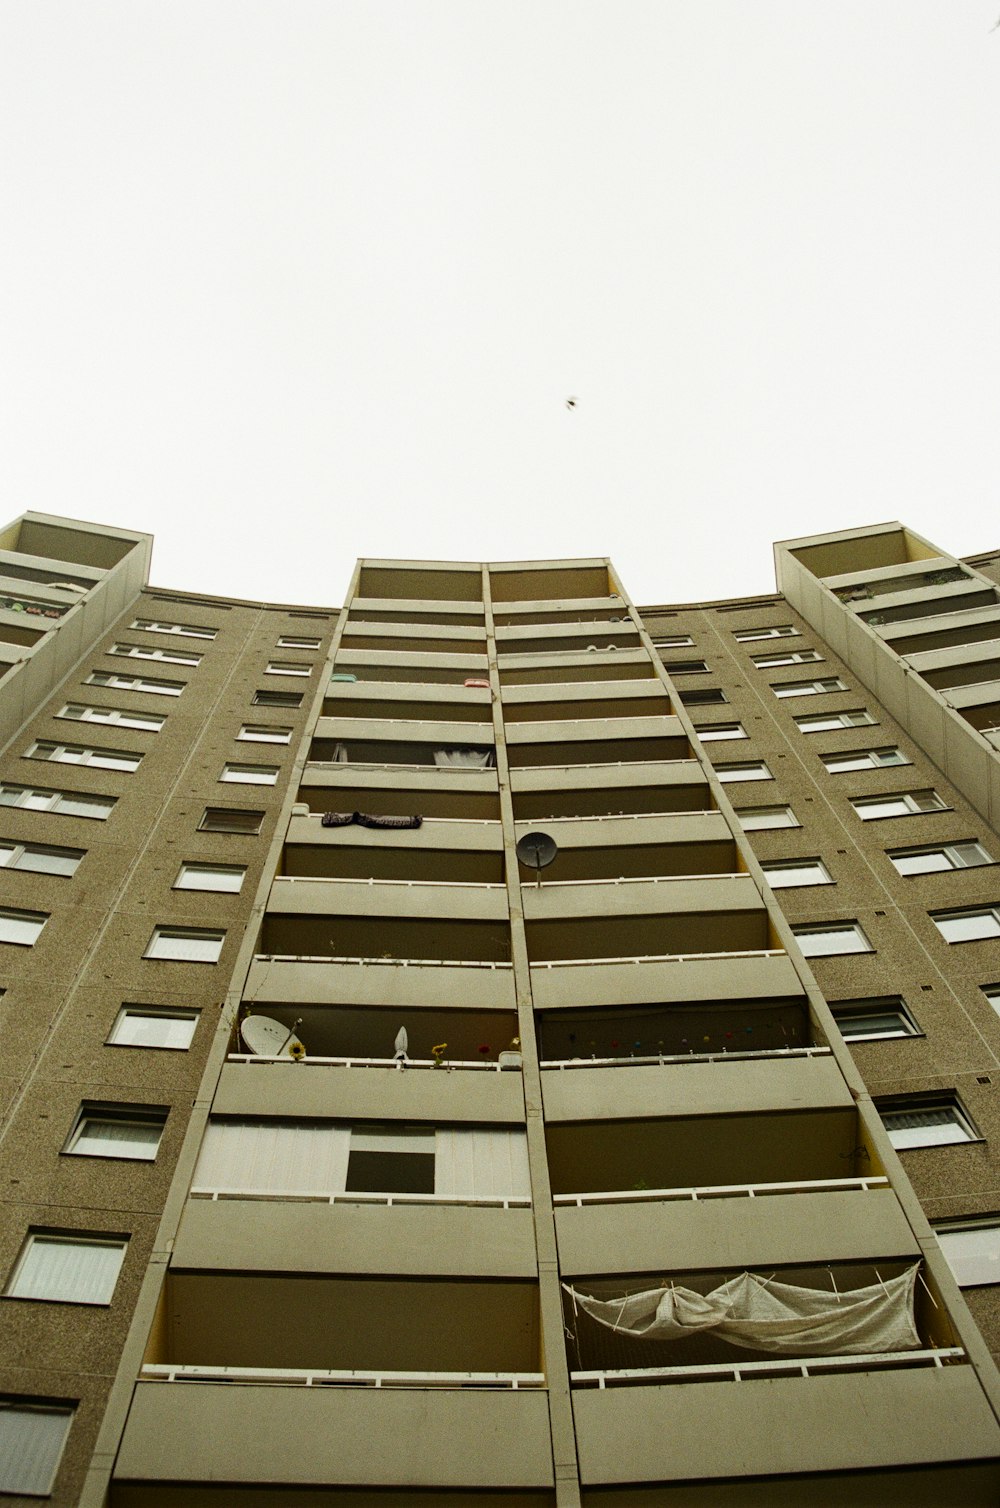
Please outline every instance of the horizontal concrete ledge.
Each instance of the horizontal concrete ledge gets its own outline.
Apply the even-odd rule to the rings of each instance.
[[[704,1000],[708,1001],[747,1000],[802,996],[804,988],[788,956],[783,953],[741,954],[736,953],[668,959],[608,960],[581,965],[570,962],[531,965],[532,995],[536,1009],[663,1003]]]
[[[141,1381],[137,1384],[115,1471],[116,1481],[211,1482],[372,1487],[521,1488],[552,1486],[553,1479],[547,1393],[538,1390],[382,1389],[315,1388]]]
[[[392,1065],[382,1068],[344,1067],[259,1059],[249,1064],[226,1063],[213,1102],[213,1113],[244,1116],[283,1115],[315,1118],[408,1120],[427,1121],[440,1125],[473,1122],[484,1124],[521,1124],[524,1119],[523,1081],[520,1072],[489,1072],[477,1069],[397,1072]]]
[[[243,999],[249,1004],[272,1003],[392,1006],[429,1006],[476,1010],[491,1009],[516,1010],[516,996],[512,969],[444,964],[395,965],[367,960],[350,961],[258,958],[251,964]]]

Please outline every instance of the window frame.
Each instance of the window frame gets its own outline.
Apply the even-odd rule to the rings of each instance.
[[[106,708],[80,703],[68,702],[55,717],[79,724],[90,723],[102,726],[118,726],[128,728],[133,731],[160,733],[166,721],[166,715],[162,715],[117,708]],[[77,716],[69,709],[77,709],[84,714],[99,714]]]
[[[765,760],[755,760],[724,763],[714,766],[714,772],[721,783],[730,784],[771,781],[775,778]]]
[[[4,906],[0,910],[0,945],[9,945],[21,947],[33,947],[38,941],[51,914]],[[8,922],[34,926],[37,922],[37,929],[30,938],[3,935],[4,924]]]
[[[213,862],[187,860],[182,862],[172,887],[175,890],[192,891],[200,893],[231,894],[235,895],[240,893],[248,871],[248,865],[224,864],[217,861]],[[225,885],[191,884],[182,883],[186,876],[202,873],[211,874],[227,874],[238,878],[238,883],[234,886]]]
[[[95,670],[88,674],[83,684],[100,685],[111,689],[130,691],[137,694],[155,694],[179,698],[189,683],[163,678],[120,674]]]
[[[202,663],[203,655],[194,651],[171,651],[159,646],[146,646],[125,641],[116,641],[104,652],[108,655],[161,663],[176,664],[191,668],[196,668]]]
[[[832,775],[847,773],[855,773],[860,770],[871,769],[888,769],[904,767],[912,765],[912,761],[897,745],[888,745],[873,748],[820,753],[819,757],[827,772]],[[897,754],[901,757],[882,760],[879,755]]]
[[[7,870],[50,875],[60,878],[72,878],[87,851],[55,845],[45,845],[7,839],[0,839],[0,852],[9,851],[13,857],[6,863],[0,858],[0,870]],[[76,861],[70,871],[41,867],[21,862],[24,857],[30,857],[34,855],[63,856]]]
[[[835,712],[803,715],[793,717],[800,732],[806,735],[819,732],[835,732],[859,727],[878,726],[878,721],[867,708],[847,709],[840,713]],[[850,720],[861,715],[861,721]],[[815,726],[805,726],[811,723]]]
[[[123,1002],[104,1044],[113,1047],[124,1047],[155,1051],[189,1051],[202,1013],[198,1008],[148,1006]],[[190,1024],[191,1030],[186,1043],[165,1041],[157,1042],[129,1040],[121,1031],[128,1020],[145,1020],[183,1021]]]
[[[243,724],[236,736],[236,741],[286,746],[290,745],[294,730],[290,728],[257,724]]]
[[[43,739],[33,741],[24,752],[22,757],[41,761],[101,769],[118,774],[133,774],[138,770],[144,756],[142,752],[54,742],[50,740]],[[86,757],[64,757],[79,755]]]
[[[317,651],[321,648],[322,637],[287,635],[280,635],[275,647],[281,649],[287,648],[301,650],[306,652]]]
[[[751,629],[733,630],[734,641],[742,644],[782,638],[801,637],[801,631],[792,625],[780,625],[757,629]]]
[[[281,766],[244,763],[236,761],[227,761],[219,778],[220,783],[266,787],[276,787],[281,771]],[[253,776],[273,776],[273,778],[250,778]]]
[[[694,730],[700,742],[714,742],[742,740],[748,739],[749,735],[741,721],[729,723],[721,723],[710,725],[694,725]]]
[[[32,786],[23,786],[19,783],[0,780],[0,807],[36,811],[91,820],[107,820],[117,802],[117,797],[104,796],[100,793],[78,792]],[[93,802],[106,804],[103,810],[96,812],[71,812],[61,810],[60,802],[80,803]],[[15,793],[19,796],[52,798],[43,806],[29,800],[3,801],[5,793]]]
[[[1000,937],[1000,903],[989,905],[931,911],[928,915],[946,942],[953,946],[971,942],[993,941]],[[942,924],[952,921],[959,922],[964,919],[980,918],[992,920],[996,930],[982,933],[975,936],[950,937]]]
[[[801,828],[802,824],[789,804],[775,804],[741,809],[734,809],[736,817],[745,832],[783,830]],[[774,815],[784,813],[791,817],[791,821],[763,822],[752,822],[749,826],[746,821],[747,817]]]
[[[860,997],[828,1002],[830,1008],[844,1042],[867,1041],[901,1040],[924,1035],[901,995],[890,996]],[[874,1021],[896,1015],[900,1022],[900,1030],[877,1030],[851,1033],[845,1029],[845,1024],[851,1020],[862,1021]]]
[[[110,1306],[127,1252],[129,1242],[128,1237],[108,1234],[37,1228],[28,1231],[3,1290],[3,1297],[21,1301],[81,1305],[92,1308],[106,1308]],[[119,1250],[120,1256],[106,1298],[61,1295],[41,1292],[17,1292],[17,1284],[25,1279],[25,1271],[31,1266],[31,1255],[35,1246],[58,1245],[66,1248],[79,1247],[93,1247]]]
[[[302,705],[304,693],[285,692],[266,688],[256,688],[252,700],[252,705],[261,706],[280,707],[287,710],[300,709]]]
[[[812,921],[793,925],[791,930],[804,957],[808,959],[852,956],[860,954],[875,954],[877,950],[868,937],[860,923],[855,918],[840,921],[826,922]],[[838,949],[815,948],[804,946],[805,940],[829,936],[835,936],[840,933],[852,934],[863,946]]]
[[[219,629],[206,626],[173,623],[165,620],[149,620],[137,618],[130,625],[130,630],[169,634],[180,637],[193,637],[204,640],[215,640]]]
[[[1000,1283],[1000,1212],[981,1215],[962,1217],[932,1222],[932,1228],[957,1284],[961,1289],[994,1286]],[[997,1272],[988,1276],[967,1276],[955,1264],[954,1256],[950,1255],[946,1240],[942,1241],[941,1237],[968,1235],[977,1231],[996,1231],[996,1257],[979,1253],[957,1258],[960,1262],[997,1261]]]
[[[651,634],[651,642],[657,650],[663,649],[686,648],[695,646],[695,642],[691,635],[687,634],[672,635],[657,637]]]
[[[44,1498],[50,1496],[56,1481],[76,1412],[76,1404],[66,1401],[29,1398],[4,1393],[0,1398],[0,1437],[3,1433],[2,1420],[4,1415],[45,1415],[62,1417],[65,1422],[60,1441],[51,1445],[42,1462],[38,1461],[38,1451],[33,1452],[36,1460],[19,1462],[0,1449],[0,1493]],[[19,1467],[31,1466],[39,1473],[33,1478],[24,1473],[18,1478],[3,1472]]]
[[[751,663],[758,669],[776,668],[796,664],[806,664],[823,663],[826,658],[813,648],[784,652],[778,651],[757,653],[750,656]]]
[[[209,805],[205,807],[198,825],[198,831],[218,833],[229,836],[259,836],[267,814],[265,810],[253,809],[221,807]],[[232,815],[236,817],[244,816],[257,819],[256,828],[248,826],[243,828],[223,824],[217,826],[217,820],[221,813],[224,818]]]
[[[870,795],[851,797],[849,802],[861,821],[888,820],[896,820],[911,815],[932,815],[938,812],[951,810],[933,788],[926,788],[919,791],[909,792],[887,792],[881,795]],[[869,816],[864,815],[865,810],[882,806],[891,802],[901,802],[905,809],[901,811],[887,812],[875,812]],[[922,796],[933,796],[940,805],[924,807],[916,804],[916,799]]]
[[[773,889],[811,888],[817,886],[836,884],[820,856],[812,856],[802,858],[770,860],[762,862],[761,867],[769,885]],[[771,877],[774,874],[790,874],[799,869],[804,870],[818,870],[822,877],[815,879],[792,880],[787,883],[775,885]]]
[[[98,1158],[115,1161],[142,1162],[156,1162],[170,1108],[91,1101],[84,1101],[81,1105],[62,1151],[63,1155]],[[87,1126],[111,1126],[116,1124],[133,1127],[140,1126],[156,1126],[160,1130],[155,1142],[137,1141],[128,1145],[151,1150],[129,1151],[99,1151],[90,1146],[81,1146],[82,1142],[97,1141],[86,1136]]]
[[[874,1104],[890,1142],[897,1152],[968,1144],[983,1141],[982,1135],[957,1092],[953,1090],[874,1098]],[[940,1124],[952,1124],[964,1134],[944,1139],[904,1143],[893,1139],[893,1131],[886,1118],[901,1115],[931,1114],[936,1112],[947,1112],[950,1118]],[[917,1127],[900,1127],[897,1132],[918,1131]]]
[[[313,673],[314,665],[301,662],[274,660],[268,660],[264,674],[279,676],[285,676],[297,678],[308,678]]]
[[[144,960],[160,962],[216,966],[219,962],[226,942],[227,929],[188,927],[162,923],[155,925],[142,956]],[[218,951],[214,958],[155,952],[157,943],[173,941],[178,942],[187,941],[196,942],[200,940],[218,942]]]
[[[838,677],[821,678],[811,681],[793,681],[778,683],[770,683],[770,688],[777,699],[793,699],[800,696],[846,693],[850,688]]]
[[[906,878],[918,878],[926,874],[941,874],[991,866],[996,862],[976,838],[948,844],[922,845],[886,851],[886,855],[900,876]],[[982,859],[973,864],[947,862],[943,865],[919,869],[900,868],[897,860],[916,859],[940,855],[947,860],[961,850],[975,848],[983,855]]]

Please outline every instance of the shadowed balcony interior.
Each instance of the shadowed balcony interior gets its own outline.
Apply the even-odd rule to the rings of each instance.
[[[904,656],[951,647],[986,642],[1000,637],[1000,616],[991,612],[988,617],[969,623],[938,627],[925,627],[914,633],[886,633],[882,636],[896,652]]]
[[[624,1063],[646,1057],[777,1051],[814,1045],[804,999],[765,1001],[706,1002],[638,1007],[607,1006],[581,1012],[563,1011],[542,1013],[537,1017],[540,1036],[540,1056],[543,1062],[602,1060],[612,1059]]]
[[[362,566],[358,586],[358,596],[365,598],[429,601],[452,601],[482,603],[482,569],[436,569],[432,563],[405,566],[395,563],[380,565],[368,563]]]
[[[546,1134],[553,1194],[649,1190],[864,1177],[873,1175],[872,1163],[860,1146],[856,1111],[852,1107],[800,1112],[785,1111],[743,1116],[706,1116],[548,1125]]]
[[[508,570],[493,566],[489,571],[490,593],[494,604],[602,597],[611,596],[608,567],[596,562],[591,565],[551,566],[540,569],[526,569],[522,566]]]
[[[647,655],[625,657],[619,654],[591,655],[588,651],[584,663],[570,663],[571,657],[567,656],[565,664],[556,659],[550,664],[523,665],[499,664],[500,683],[504,687],[523,685],[556,685],[630,679],[658,681]]]
[[[373,765],[400,765],[436,768],[492,768],[495,764],[495,751],[492,747],[444,745],[440,747],[431,742],[394,740],[313,738],[310,750],[310,762]]]
[[[545,741],[508,744],[508,761],[512,770],[545,766],[608,765],[648,762],[694,760],[690,745],[684,736],[627,737],[629,722],[623,721],[621,737],[614,737],[610,724],[608,738],[581,740],[569,739],[556,743]]]
[[[513,790],[514,817],[518,821],[584,817],[595,817],[682,812],[698,812],[712,809],[713,802],[707,781],[703,779],[684,784],[600,786],[581,785],[570,789]]]
[[[504,865],[502,849],[450,849],[443,846],[446,835],[442,833],[442,848],[407,846],[405,842],[377,843],[365,841],[366,830],[357,826],[346,830],[355,841],[332,844],[285,844],[278,874],[286,876],[329,878],[353,878],[401,881],[476,884],[503,884]],[[405,840],[409,833],[399,835]]]
[[[541,602],[533,609],[517,609],[496,605],[494,609],[494,618],[497,628],[556,624],[610,623],[615,624],[627,619],[627,613],[623,604],[617,599],[608,599],[589,607],[569,601],[562,609],[555,603],[546,604]]]
[[[590,653],[611,651],[636,650],[642,646],[638,632],[630,623],[616,624],[605,622],[580,625],[575,632],[558,633],[554,632],[534,634],[530,631],[514,627],[499,629],[497,636],[498,659],[501,665],[511,655],[545,655],[572,652]]]
[[[369,1058],[392,1065],[397,1035],[401,1028],[407,1031],[407,1053],[411,1060],[432,1061],[432,1047],[446,1043],[441,1072],[447,1072],[449,1062],[496,1064],[500,1052],[507,1050],[518,1029],[516,1013],[510,1010],[449,1010],[434,1006],[408,1007],[390,1004],[360,1007],[335,1007],[305,1004],[274,1004],[259,1000],[254,1002],[254,1012],[278,1021],[302,1042],[308,1059],[319,1057]],[[233,1030],[230,1052],[244,1054],[248,1049]]]
[[[424,719],[454,723],[459,722],[481,723],[490,721],[489,690],[467,690],[464,700],[458,691],[446,697],[429,699],[407,698],[407,686],[401,683],[398,695],[391,698],[365,698],[360,695],[328,695],[324,701],[323,717],[368,719],[401,719],[410,721]]]
[[[972,708],[962,709],[960,715],[975,728],[981,731],[996,730],[1000,725],[1000,702],[995,701]]]
[[[949,597],[934,595],[934,588],[925,588],[918,600],[878,609],[874,608],[858,613],[862,620],[876,626],[932,617],[946,618],[954,614],[972,609],[995,605],[998,600],[997,591],[988,588],[972,589],[970,577],[970,589]]]
[[[591,1316],[564,1287],[563,1296],[567,1351],[571,1372],[702,1366],[777,1360],[770,1349],[734,1343],[708,1328],[676,1339],[644,1338],[615,1331]],[[889,1295],[887,1285],[910,1269],[913,1260],[888,1260],[875,1264],[860,1262],[835,1262],[821,1266],[768,1268],[756,1274],[763,1279],[813,1290],[821,1302],[828,1299],[834,1319],[839,1305],[847,1306],[850,1291],[874,1286]],[[578,1292],[605,1301],[669,1285],[706,1295],[741,1274],[732,1270],[694,1271],[575,1279],[570,1286]],[[919,1275],[913,1289],[913,1316],[918,1337],[925,1347],[954,1345],[951,1328],[941,1322]],[[834,1339],[819,1348],[806,1343],[784,1354],[804,1356],[848,1354]]]
[[[508,962],[510,955],[509,929],[505,922],[461,921],[445,917],[408,917],[377,915],[318,915],[268,914],[263,923],[258,953],[316,958],[338,958],[458,960]]]
[[[507,725],[539,721],[568,720],[586,718],[617,719],[671,714],[672,709],[669,698],[665,692],[661,695],[641,695],[630,699],[626,693],[604,698],[598,695],[519,702],[505,700],[503,705],[504,719]]]
[[[642,841],[642,822],[635,822],[635,831],[617,846],[572,846],[572,833],[557,830],[552,835],[560,844],[556,857],[542,874],[542,886],[557,883],[637,877],[659,877],[722,874],[730,874],[736,871],[736,848],[731,839],[692,843],[659,843]],[[522,884],[535,885],[536,873],[521,865],[520,872]]]
[[[347,1370],[539,1372],[538,1289],[531,1281],[407,1279],[171,1271],[167,1281],[161,1323],[154,1328],[145,1362],[162,1364]]]
[[[326,767],[308,767],[298,792],[298,801],[308,806],[312,813],[361,811],[377,815],[411,816],[418,815],[454,820],[498,821],[500,816],[499,797],[496,789],[483,789],[479,778],[472,789],[458,781],[444,780],[431,787],[407,787],[405,782],[394,782],[354,784],[350,778],[348,766]]]
[[[525,927],[530,958],[533,962],[572,959],[592,959],[741,952],[770,948],[767,912],[762,907],[746,911],[713,911],[673,914],[665,910],[654,915],[616,914],[612,917],[597,915],[570,917],[558,920],[528,921]],[[662,902],[665,909],[669,902],[665,896]]]
[[[376,632],[376,625],[366,625],[349,623],[342,636],[340,644],[341,651],[385,649],[418,653],[459,655],[481,653],[484,645],[482,630],[469,629],[463,634],[460,629],[450,636],[439,633],[420,635],[413,633],[413,621],[408,625],[383,625]]]
[[[369,623],[381,624],[428,625],[484,628],[485,618],[483,608],[450,607],[445,603],[415,602],[405,608],[384,606],[372,601],[356,598],[352,603],[348,620],[350,626],[357,627]]]
[[[345,684],[384,683],[399,684],[440,685],[462,688],[466,679],[484,679],[488,673],[484,656],[446,657],[446,664],[435,664],[431,656],[398,656],[386,654],[383,658],[375,651],[369,655],[355,654],[339,654],[332,672],[333,677],[354,676],[353,682],[332,679],[325,695],[331,696],[340,694],[339,688]]]
[[[917,672],[930,685],[942,691],[953,687],[986,683],[1000,679],[1000,656],[937,670],[924,669]]]

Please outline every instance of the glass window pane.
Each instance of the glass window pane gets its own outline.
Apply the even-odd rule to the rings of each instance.
[[[279,771],[277,767],[227,764],[222,773],[221,780],[231,783],[243,783],[257,785],[274,785],[277,781]]]
[[[8,910],[0,910],[0,942],[31,946],[37,939],[48,918],[45,914]]]
[[[819,859],[793,863],[765,864],[763,868],[769,884],[773,888],[785,888],[832,883],[831,878],[824,864]]]
[[[973,940],[980,940],[1000,936],[1000,916],[992,909],[957,914],[949,916],[932,915],[932,919],[946,940],[952,943]]]
[[[114,798],[65,793],[56,793],[55,807],[60,814],[80,816],[99,819],[106,819],[115,803]],[[51,802],[51,796],[45,803],[46,808]]]
[[[175,882],[175,888],[181,888],[204,891],[236,893],[240,891],[246,872],[245,866],[215,866],[184,863]]]
[[[129,1121],[125,1119],[105,1119],[88,1114],[82,1118],[69,1152],[80,1155],[128,1158],[138,1160],[154,1160],[163,1128],[162,1121]]]
[[[827,928],[803,930],[793,929],[803,954],[807,957],[825,956],[872,951],[867,939],[856,922]]]
[[[109,1044],[184,1050],[190,1046],[198,1021],[198,1011],[145,1011],[139,1008],[123,1007],[108,1038]]]
[[[23,870],[72,876],[84,855],[81,851],[52,849],[30,846],[23,849],[16,861],[16,868]]]
[[[73,1415],[72,1408],[29,1406],[22,1401],[0,1398],[0,1493],[47,1496],[51,1491]]]
[[[29,1239],[6,1291],[9,1296],[61,1302],[70,1302],[106,1305],[110,1303],[126,1249],[125,1241],[104,1241],[66,1236],[32,1235]]]
[[[939,849],[913,853],[889,854],[891,861],[900,874],[909,875],[950,870],[952,866],[944,849]]]
[[[790,807],[767,807],[738,811],[736,815],[745,831],[764,830],[799,826],[798,821]]]
[[[225,933],[219,932],[156,928],[146,952],[146,958],[175,961],[191,961],[215,963],[221,954]]]
[[[1000,1221],[973,1224],[964,1229],[937,1229],[935,1233],[945,1256],[960,1286],[974,1286],[1000,1283]]]

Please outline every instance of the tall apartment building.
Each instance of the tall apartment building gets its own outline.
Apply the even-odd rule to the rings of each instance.
[[[999,561],[957,562],[896,524],[778,546],[778,597],[637,609],[606,559],[511,563],[360,561],[344,609],[240,602],[148,588],[148,537],[27,514],[0,544],[0,868],[0,1159],[7,1211],[0,1240],[0,1501],[123,1508],[622,1508],[626,1505],[993,1504],[1000,1486],[1000,1343],[998,734],[1000,707]]]

